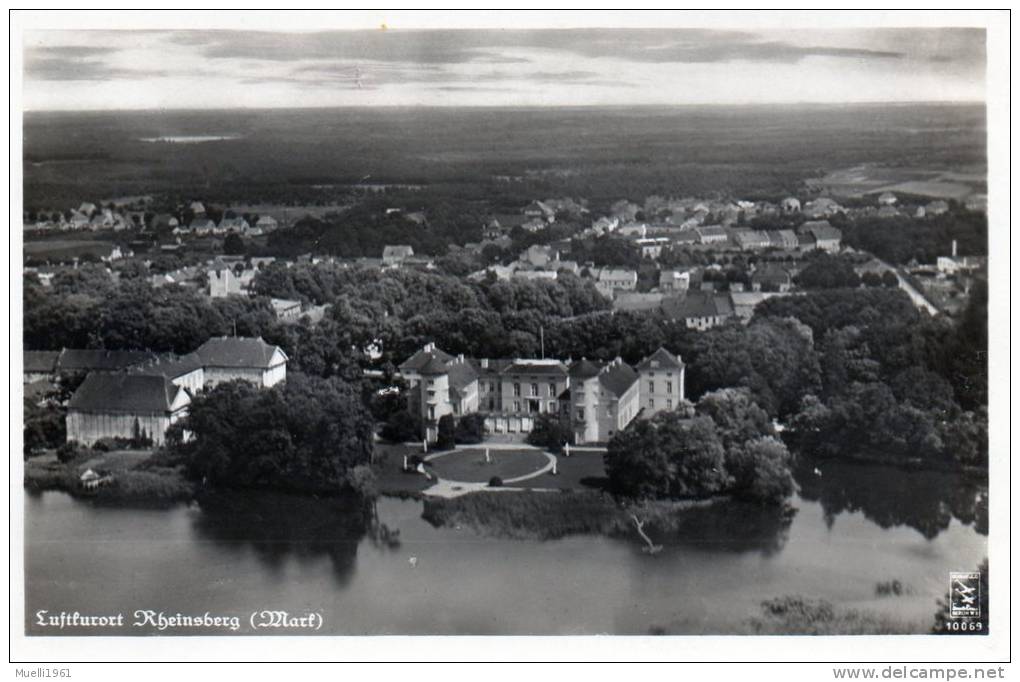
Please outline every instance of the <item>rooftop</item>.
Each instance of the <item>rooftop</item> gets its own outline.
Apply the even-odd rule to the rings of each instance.
[[[69,409],[85,411],[120,412],[136,414],[162,413],[170,411],[180,389],[164,376],[156,375],[116,373],[90,373],[73,395],[69,403]]]

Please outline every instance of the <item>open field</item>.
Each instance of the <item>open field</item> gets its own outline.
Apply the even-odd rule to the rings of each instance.
[[[442,479],[461,482],[487,482],[495,476],[503,480],[513,479],[533,473],[545,467],[549,460],[542,451],[526,449],[516,450],[491,450],[487,462],[483,445],[477,449],[464,449],[436,456],[428,461],[428,466]]]
[[[772,198],[797,191],[805,179],[860,165],[981,174],[984,165],[985,123],[982,105],[826,106],[598,107],[533,109],[413,108],[176,112],[28,113],[24,122],[26,207],[64,207],[109,196],[175,192],[225,204],[318,206],[347,201],[354,185],[370,189],[390,183],[426,186],[426,192],[515,203],[521,198],[548,195],[584,196],[598,203],[659,193],[677,195],[739,194],[748,198]],[[141,139],[166,136],[220,136],[228,132],[239,137],[191,144],[152,144]],[[416,189],[390,189],[413,200]],[[897,176],[881,184],[922,179]]]

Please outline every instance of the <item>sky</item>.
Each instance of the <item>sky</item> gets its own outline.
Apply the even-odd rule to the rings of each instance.
[[[937,101],[976,102],[985,101],[985,30],[973,28],[845,28],[739,30],[675,28],[651,29],[626,28],[409,30],[381,26],[377,29],[340,31],[136,30],[26,30],[24,34],[23,106],[30,110],[192,109],[363,106],[537,106],[832,103]]]

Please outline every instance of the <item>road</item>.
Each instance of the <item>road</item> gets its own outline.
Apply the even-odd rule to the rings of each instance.
[[[898,269],[881,260],[878,261],[896,276],[899,284],[899,288],[906,292],[916,307],[926,311],[933,316],[937,315],[939,312],[938,308],[927,299],[924,294],[911,284],[902,274]]]

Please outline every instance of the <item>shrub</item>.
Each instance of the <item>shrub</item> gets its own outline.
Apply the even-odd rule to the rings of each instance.
[[[503,482],[501,478],[497,476],[493,476],[488,483],[488,487],[503,487]]]
[[[544,413],[537,417],[533,428],[526,438],[528,443],[536,446],[546,448],[555,453],[559,453],[562,449],[564,444],[573,442],[573,432],[568,422],[556,415]]]
[[[56,451],[57,460],[66,463],[74,461],[87,454],[87,450],[81,444],[76,441],[70,441],[60,446]]]
[[[399,411],[392,414],[381,430],[380,435],[383,439],[393,443],[401,443],[420,440],[422,436],[421,418],[406,411]]]
[[[453,415],[447,414],[440,418],[438,425],[438,432],[436,445],[437,449],[445,450],[454,448],[456,444],[456,425]]]
[[[456,443],[463,444],[475,444],[483,442],[485,431],[485,419],[482,414],[476,413],[459,418],[456,423],[455,436]]]

